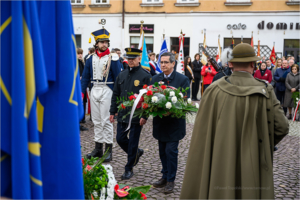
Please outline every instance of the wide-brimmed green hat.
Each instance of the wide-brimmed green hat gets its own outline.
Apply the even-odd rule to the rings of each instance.
[[[256,56],[254,48],[250,45],[246,43],[242,43],[237,45],[233,48],[232,53],[233,59],[229,60],[229,62],[250,62],[257,61],[263,59],[260,57]]]

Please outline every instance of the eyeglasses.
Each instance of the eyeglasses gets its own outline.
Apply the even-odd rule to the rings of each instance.
[[[119,55],[121,55],[121,53],[116,53]]]
[[[167,64],[171,62],[165,61],[161,61],[160,64]]]

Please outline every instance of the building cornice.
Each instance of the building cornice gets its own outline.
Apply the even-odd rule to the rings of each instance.
[[[224,2],[224,5],[227,6],[250,6],[254,3],[252,2]]]
[[[196,7],[200,6],[200,3],[198,2],[196,3],[175,3],[173,4],[177,7]]]
[[[286,5],[291,6],[296,5],[300,5],[300,1],[286,1]]]
[[[89,7],[92,8],[110,8],[111,6],[111,4],[90,4]]]
[[[140,6],[143,7],[163,7],[164,5],[164,3],[140,3]]]
[[[72,6],[72,8],[85,8],[86,6],[87,5],[81,4],[76,4],[78,5],[75,4],[70,6]]]

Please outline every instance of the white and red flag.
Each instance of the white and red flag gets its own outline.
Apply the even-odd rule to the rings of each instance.
[[[219,62],[220,62],[221,55],[221,51],[220,40],[220,36],[219,34],[218,41],[218,53],[216,57],[216,61]]]
[[[183,49],[184,39],[184,34],[181,34],[179,37],[179,48],[178,61],[176,69],[176,71],[182,74],[184,74],[184,53]]]

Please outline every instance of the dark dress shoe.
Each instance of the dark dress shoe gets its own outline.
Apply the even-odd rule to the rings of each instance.
[[[127,180],[131,178],[134,174],[133,171],[125,171],[122,176],[121,179],[123,180]]]
[[[174,185],[175,185],[174,182],[167,182],[167,184],[164,189],[164,193],[166,194],[173,193]]]
[[[161,188],[167,185],[167,180],[162,178],[160,180],[153,183],[153,187],[157,188]]]
[[[88,131],[88,128],[85,127],[80,125],[80,131]]]
[[[136,166],[139,161],[140,157],[143,155],[144,151],[143,149],[139,149],[136,162],[135,162],[134,166]]]

